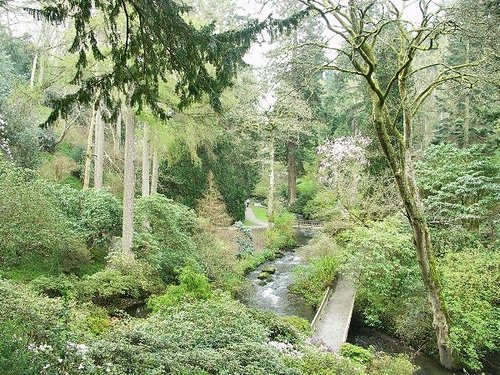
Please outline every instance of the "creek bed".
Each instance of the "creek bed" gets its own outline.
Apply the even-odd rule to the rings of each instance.
[[[287,251],[282,258],[276,258],[275,260],[265,263],[247,275],[248,285],[243,291],[240,296],[240,301],[245,304],[259,309],[271,311],[279,315],[287,316],[294,315],[311,321],[315,313],[314,309],[306,303],[304,299],[292,293],[288,288],[292,282],[292,269],[302,262],[300,257],[293,251]],[[265,268],[270,266],[275,267],[275,272],[271,276],[270,280],[264,284],[258,277]]]

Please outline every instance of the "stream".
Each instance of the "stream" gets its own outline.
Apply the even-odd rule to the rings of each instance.
[[[291,293],[288,288],[292,281],[292,269],[303,262],[300,257],[295,251],[286,251],[283,257],[265,263],[247,275],[248,284],[239,299],[242,303],[259,309],[271,311],[279,315],[287,316],[294,315],[312,321],[316,311],[306,303],[304,299]],[[374,346],[376,350],[392,353],[401,352],[402,344],[396,339],[376,330],[362,327],[350,327],[348,342],[365,347]],[[460,373],[450,372],[441,367],[438,362],[431,358],[423,355],[417,355],[414,359],[414,363],[421,368],[414,375],[451,375]],[[271,280],[265,283],[258,279],[259,274],[267,267],[272,267],[276,269]]]
[[[315,311],[311,306],[307,305],[304,299],[290,292],[288,288],[292,281],[292,269],[302,262],[300,258],[294,251],[287,251],[282,258],[278,258],[271,262],[267,262],[248,274],[246,278],[249,282],[247,286],[240,297],[240,301],[245,304],[263,310],[269,310],[277,314],[286,316],[293,315],[301,317],[311,321],[315,315]],[[266,266],[273,266],[276,270],[271,280],[263,285],[258,276]]]

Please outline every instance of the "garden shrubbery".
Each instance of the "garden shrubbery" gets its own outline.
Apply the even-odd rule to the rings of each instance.
[[[196,258],[197,249],[195,236],[200,227],[194,210],[173,201],[161,195],[156,195],[140,198],[135,204],[135,228],[138,233],[134,240],[134,251],[137,256],[152,265],[166,282],[175,282],[176,270],[182,267],[188,258]]]
[[[275,214],[274,218],[274,222],[272,227],[266,231],[266,247],[271,250],[276,251],[288,249],[292,248],[297,245],[297,235],[294,226],[296,219],[294,214],[286,212]]]
[[[13,166],[9,163],[0,160],[0,210],[2,218],[0,222],[0,263],[4,269],[14,267],[35,268],[41,272],[55,273],[62,271],[71,271],[77,269],[90,261],[90,255],[80,234],[73,228],[53,197],[44,190],[43,186],[33,173]]]

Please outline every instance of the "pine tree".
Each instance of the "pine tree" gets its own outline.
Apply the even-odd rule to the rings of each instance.
[[[208,175],[208,185],[206,194],[199,201],[197,211],[200,216],[207,219],[211,225],[219,227],[226,227],[231,225],[231,219],[227,212],[226,206],[222,196],[216,185],[213,173],[210,171]]]

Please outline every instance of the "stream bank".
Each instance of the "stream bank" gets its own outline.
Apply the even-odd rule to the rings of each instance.
[[[271,311],[279,315],[289,316],[294,315],[312,321],[316,311],[302,298],[294,294],[288,289],[294,279],[292,269],[303,262],[296,251],[287,251],[282,258],[266,262],[247,274],[248,285],[238,299],[246,305],[259,309]],[[393,354],[405,352],[413,358],[413,363],[421,368],[414,375],[444,375],[463,374],[463,372],[452,372],[445,369],[433,358],[412,352],[409,350],[405,351],[401,342],[397,339],[372,328],[362,327],[355,322],[351,325],[347,341],[366,348],[373,346],[375,350]],[[271,278],[266,284],[258,278],[262,271],[267,268],[276,268]],[[306,240],[302,237],[301,244],[305,244]]]

